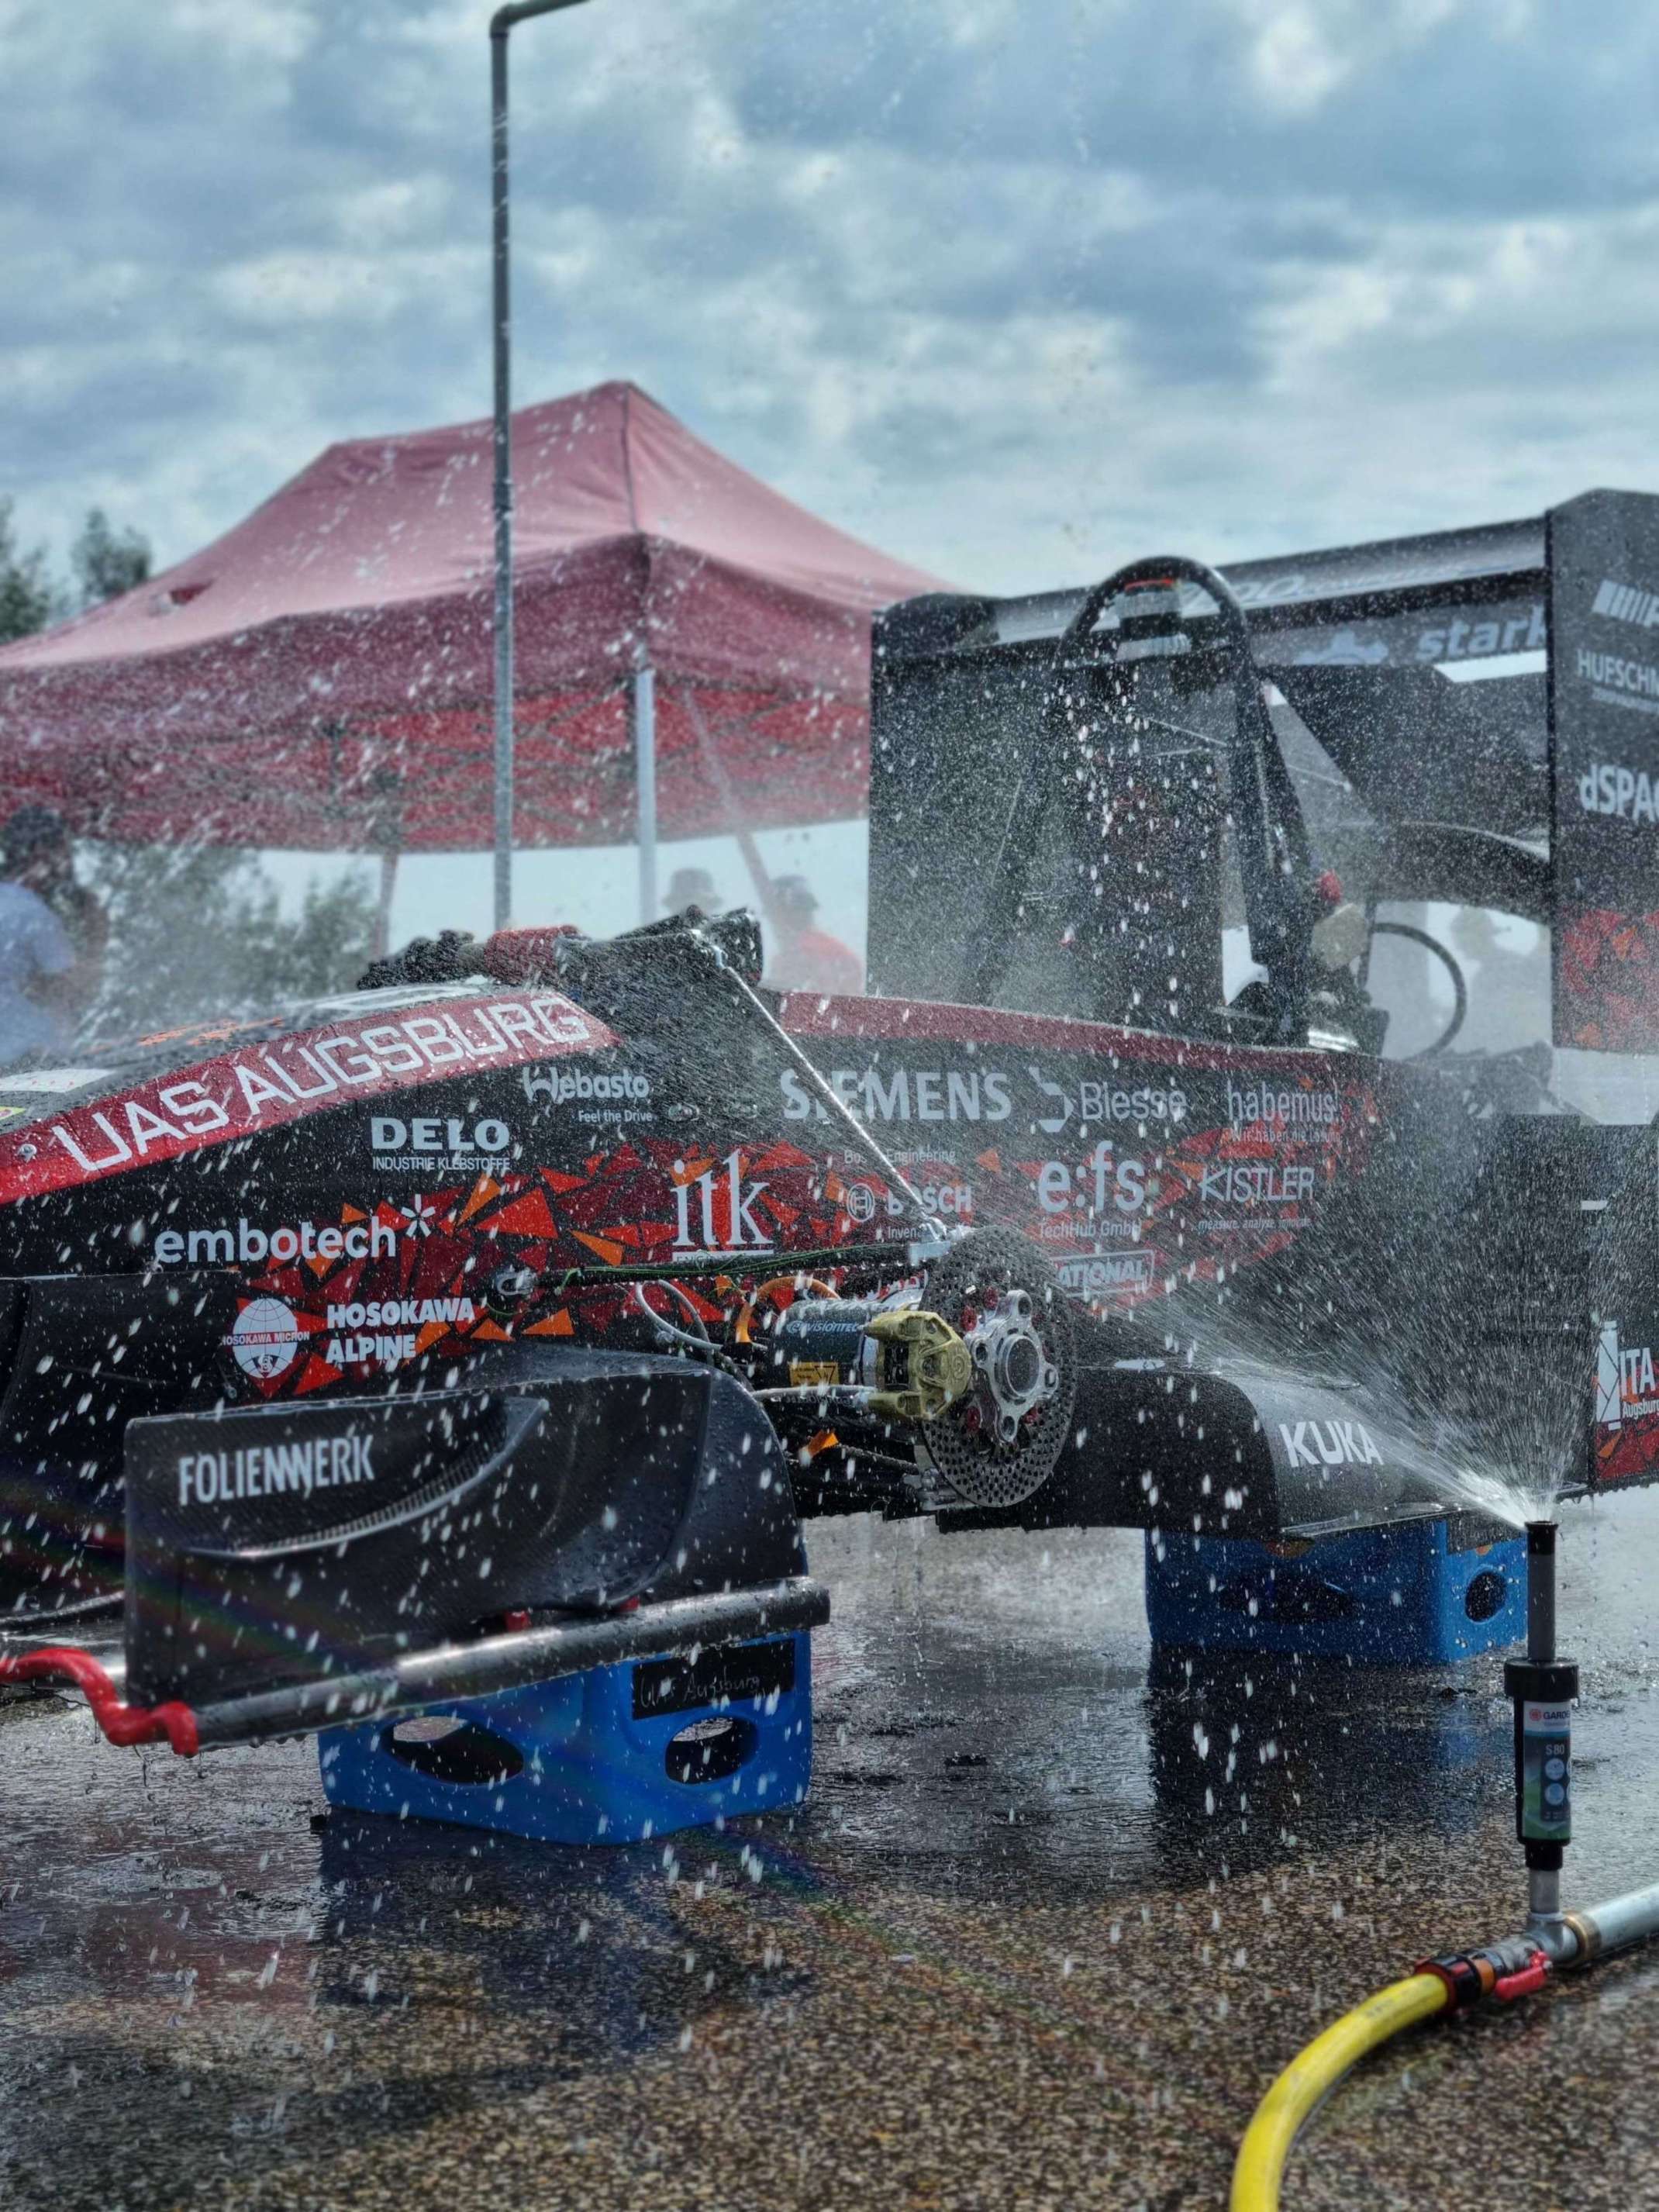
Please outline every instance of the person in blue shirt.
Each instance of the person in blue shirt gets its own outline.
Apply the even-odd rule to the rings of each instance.
[[[48,806],[27,805],[15,811],[0,831],[0,1069],[51,1060],[69,1048],[77,1015],[90,995],[102,947],[104,916],[100,908],[75,882],[69,838],[62,817]]]

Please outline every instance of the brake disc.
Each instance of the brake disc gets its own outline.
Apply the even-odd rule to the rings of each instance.
[[[1032,1496],[1050,1475],[1069,1435],[1077,1389],[1075,1331],[1071,1309],[1048,1261],[1036,1248],[1012,1231],[991,1229],[971,1231],[929,1270],[922,1294],[926,1305],[961,1333],[975,1358],[975,1383],[938,1419],[923,1425],[921,1432],[929,1455],[951,1489],[967,1504],[991,1508],[1015,1506]]]

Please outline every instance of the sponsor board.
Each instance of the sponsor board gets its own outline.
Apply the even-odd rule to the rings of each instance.
[[[331,1262],[394,1257],[398,1248],[396,1227],[377,1218],[331,1224],[305,1220],[266,1230],[241,1217],[234,1229],[227,1224],[161,1231],[155,1234],[150,1249],[157,1264],[264,1268],[314,1260]]]
[[[1650,714],[1659,712],[1659,666],[1613,653],[1580,647],[1576,653],[1574,669],[1577,678],[1592,686],[1592,697],[1601,703]]]
[[[1276,1139],[1328,1134],[1340,1122],[1341,1098],[1336,1091],[1274,1086],[1264,1084],[1239,1086],[1230,1081],[1226,1088],[1227,1114],[1234,1135],[1260,1130]]]
[[[1035,1168],[1033,1186],[1038,1206],[1046,1215],[1079,1211],[1103,1215],[1111,1209],[1126,1215],[1139,1215],[1160,1188],[1148,1160],[1120,1153],[1112,1139],[1103,1139],[1097,1142],[1087,1161],[1075,1168],[1063,1160],[1046,1160]]]
[[[560,1068],[556,1066],[526,1066],[520,1076],[520,1086],[531,1106],[574,1109],[574,1119],[584,1123],[618,1125],[653,1119],[653,1091],[650,1078],[633,1069]]]
[[[1624,764],[1595,762],[1581,773],[1577,781],[1578,803],[1583,812],[1616,817],[1624,820],[1650,824],[1659,822],[1659,791],[1647,771],[1633,770]]]
[[[1443,626],[1423,629],[1416,641],[1415,659],[1420,663],[1436,664],[1545,650],[1548,641],[1545,604],[1540,600],[1534,604],[1528,616],[1470,622],[1462,617],[1452,618]]]
[[[325,1339],[321,1354],[329,1365],[339,1368],[369,1366],[390,1372],[418,1355],[423,1333],[434,1328],[444,1334],[471,1328],[477,1316],[473,1299],[462,1294],[433,1297],[374,1298],[328,1304],[325,1316]]]
[[[260,1384],[271,1384],[287,1373],[301,1352],[305,1338],[290,1305],[275,1298],[258,1298],[243,1304],[225,1341],[240,1370]]]
[[[731,1255],[772,1250],[775,1242],[771,1225],[754,1211],[769,1185],[744,1176],[742,1150],[732,1152],[716,1165],[693,1176],[679,1171],[675,1184],[676,1231],[672,1246],[677,1254],[699,1250],[711,1254]]]
[[[1604,577],[1595,594],[1590,611],[1594,614],[1647,629],[1659,628],[1659,595],[1643,586]]]
[[[891,1219],[902,1218],[910,1212],[908,1203],[899,1193],[876,1188],[867,1182],[854,1180],[843,1183],[843,1202],[849,1218],[857,1225],[866,1225],[881,1215]],[[945,1181],[927,1181],[915,1186],[925,1212],[963,1219],[972,1218],[975,1196],[970,1184]]]
[[[921,1069],[872,1064],[861,1068],[832,1068],[823,1072],[836,1094],[866,1121],[877,1122],[998,1123],[1007,1121],[1013,1112],[1012,1078],[996,1069]],[[779,1082],[786,1120],[830,1119],[829,1112],[793,1068],[781,1070]]]
[[[1320,647],[1307,648],[1295,655],[1293,665],[1300,666],[1376,666],[1387,663],[1390,657],[1388,641],[1382,638],[1362,640],[1352,627],[1336,629],[1328,642]]]
[[[0,1200],[77,1185],[289,1123],[323,1107],[428,1084],[433,1080],[615,1043],[611,1034],[556,993],[434,1001],[425,1012],[400,1012],[291,1034],[146,1082],[121,1095],[67,1110],[41,1127],[0,1139]]]
[[[375,1474],[371,1438],[349,1431],[343,1436],[313,1436],[298,1442],[179,1455],[177,1461],[179,1504],[222,1504],[277,1495],[312,1497],[318,1490],[373,1482]]]
[[[1178,1085],[1155,1083],[1125,1085],[1107,1078],[1077,1075],[1068,1085],[1057,1083],[1035,1066],[1027,1071],[1050,1110],[1035,1117],[1035,1127],[1046,1134],[1060,1134],[1075,1113],[1081,1126],[1124,1121],[1144,1126],[1155,1121],[1177,1125],[1187,1120],[1188,1097]]]
[[[1649,1052],[1659,1049],[1659,989],[1655,983],[1656,917],[1659,910],[1659,769],[1632,717],[1659,718],[1659,656],[1651,637],[1650,592],[1638,580],[1659,574],[1659,498],[1603,490],[1582,495],[1551,510],[1547,520],[1550,586],[1550,725],[1554,744],[1551,836],[1553,1042],[1589,1049]]]
[[[1289,1467],[1385,1465],[1384,1458],[1368,1429],[1360,1421],[1331,1418],[1328,1420],[1309,1419],[1278,1424]]]
[[[1137,1249],[1125,1252],[1107,1252],[1071,1256],[1055,1263],[1060,1283],[1070,1292],[1087,1299],[1148,1291],[1153,1286],[1157,1267],[1156,1255],[1150,1250]]]
[[[1618,1320],[1602,1322],[1596,1344],[1595,1419],[1600,1426],[1616,1427],[1659,1413],[1659,1380],[1651,1345],[1626,1346],[1621,1343]]]
[[[495,1116],[469,1121],[460,1117],[374,1115],[370,1120],[369,1145],[376,1172],[438,1171],[446,1173],[501,1174],[516,1149],[507,1122]]]
[[[1313,1165],[1273,1164],[1254,1161],[1224,1161],[1200,1170],[1198,1191],[1202,1203],[1251,1206],[1300,1206],[1313,1199],[1318,1171]]]

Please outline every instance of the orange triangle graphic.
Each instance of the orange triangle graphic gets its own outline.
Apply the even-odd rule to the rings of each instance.
[[[544,1335],[568,1337],[574,1334],[574,1322],[568,1310],[562,1309],[546,1318],[532,1324],[523,1333],[527,1335]]]
[[[619,1266],[626,1256],[625,1249],[622,1244],[575,1230],[573,1234],[577,1241],[597,1255],[607,1266]]]

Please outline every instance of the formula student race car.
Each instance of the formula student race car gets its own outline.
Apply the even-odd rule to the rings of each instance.
[[[1652,1142],[1559,1112],[1531,1060],[1388,1060],[1364,968],[1379,900],[1452,897],[1554,921],[1558,1036],[1646,1049],[1659,1012],[1650,974],[1659,890],[1616,749],[1644,693],[1627,592],[1659,572],[1659,501],[1598,493],[1533,525],[1328,555],[1226,579],[1184,560],[1136,563],[1088,592],[1021,602],[928,599],[878,623],[871,806],[872,996],[771,1000],[747,917],[662,923],[600,945],[558,930],[418,944],[345,997],[0,1079],[0,1667],[75,1673],[112,1732],[194,1748],[481,1693],[638,1654],[732,1649],[821,1620],[828,1601],[803,1565],[801,1517],[851,1510],[934,1516],[943,1526],[1115,1524],[1278,1540],[1445,1512],[1462,1466],[1521,1452],[1557,1487],[1659,1477],[1659,1424],[1638,1350],[1652,1340]],[[1225,1003],[1222,931],[1238,919],[1259,972]]]

